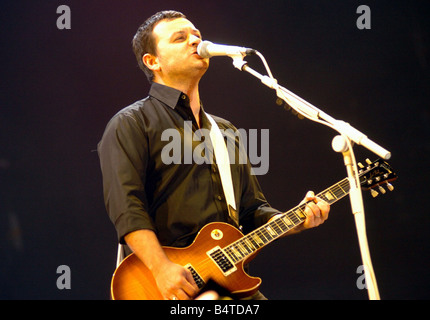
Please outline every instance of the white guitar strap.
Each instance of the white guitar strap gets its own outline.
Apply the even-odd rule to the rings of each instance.
[[[238,228],[239,222],[234,193],[230,168],[230,164],[228,151],[225,143],[224,138],[218,126],[214,120],[210,115],[206,113],[206,117],[207,116],[211,124],[210,136],[214,149],[215,156],[219,171],[225,197],[230,217]]]
[[[117,258],[116,265],[116,269],[124,259],[125,257],[125,253],[124,244],[123,246],[120,242],[118,245]]]
[[[234,193],[230,168],[230,164],[228,151],[225,143],[224,138],[218,126],[214,120],[210,115],[206,113],[206,117],[207,116],[211,124],[210,136],[214,149],[215,156],[219,171],[225,197],[227,204],[229,215],[232,220],[238,228],[239,222]],[[117,268],[119,265],[125,257],[123,245],[119,244],[118,246],[117,259]]]

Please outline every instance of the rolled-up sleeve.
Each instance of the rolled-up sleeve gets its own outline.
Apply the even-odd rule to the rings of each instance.
[[[137,122],[133,113],[120,113],[113,117],[107,126],[101,140],[98,145],[98,151],[103,181],[103,191],[106,208],[110,218],[116,229],[119,242],[125,245],[124,236],[131,232],[142,229],[149,229],[155,231],[154,223],[148,212],[148,204],[145,189],[145,174],[148,163],[148,145],[143,126]]]

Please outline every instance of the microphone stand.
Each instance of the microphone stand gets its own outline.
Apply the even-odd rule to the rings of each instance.
[[[340,134],[333,139],[332,144],[333,150],[337,152],[342,153],[348,176],[350,187],[350,199],[352,211],[355,219],[356,227],[364,270],[366,285],[368,292],[369,300],[379,300],[380,298],[377,283],[372,264],[368,245],[366,232],[363,201],[358,174],[358,170],[352,146],[353,142],[363,146],[376,154],[383,159],[387,160],[391,157],[391,153],[371,140],[365,135],[347,123],[343,121],[335,119],[283,87],[279,85],[277,80],[273,76],[267,63],[262,54],[256,51],[266,68],[268,75],[263,76],[248,66],[246,61],[243,61],[245,54],[231,55],[234,67],[242,71],[245,71],[261,80],[263,84],[276,91],[277,96],[284,101],[299,114],[311,120],[330,127]]]

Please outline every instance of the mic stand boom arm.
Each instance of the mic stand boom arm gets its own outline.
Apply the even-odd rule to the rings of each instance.
[[[352,141],[367,148],[382,158],[387,160],[391,157],[391,153],[371,140],[365,135],[347,123],[333,118],[285,88],[279,85],[277,80],[273,77],[269,67],[265,59],[262,54],[256,51],[265,66],[269,76],[264,76],[254,70],[248,66],[246,61],[243,61],[244,55],[230,56],[233,60],[233,64],[237,69],[247,72],[261,80],[262,83],[275,90],[278,97],[283,100],[297,112],[303,116],[311,120],[330,127],[341,134],[333,138],[332,147],[336,152],[342,153],[347,172],[350,185],[350,199],[353,216],[354,215],[366,282],[366,286],[368,291],[369,299],[374,300],[380,299],[375,275],[372,264],[368,245],[365,225],[364,208],[358,173],[357,165],[352,147]]]

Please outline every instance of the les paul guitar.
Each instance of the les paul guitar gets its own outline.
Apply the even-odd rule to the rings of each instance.
[[[210,223],[201,229],[194,241],[189,247],[183,248],[163,247],[168,258],[172,261],[189,269],[198,287],[203,288],[207,282],[211,280],[228,290],[233,295],[238,297],[251,295],[259,289],[261,282],[260,278],[248,276],[243,269],[244,264],[260,250],[292,229],[304,222],[306,218],[305,209],[306,204],[301,204],[292,209],[246,235],[242,234],[237,228],[225,223]],[[115,300],[159,300],[163,299],[150,270],[132,253],[123,260],[114,273],[111,284],[111,297]],[[371,191],[374,197],[378,192],[385,193],[384,184],[391,192],[393,188],[389,182],[397,178],[389,164],[382,160],[378,160],[373,163],[367,160],[367,166],[360,165],[359,177],[362,188]],[[349,194],[350,189],[349,180],[345,178],[316,196],[332,204]]]

